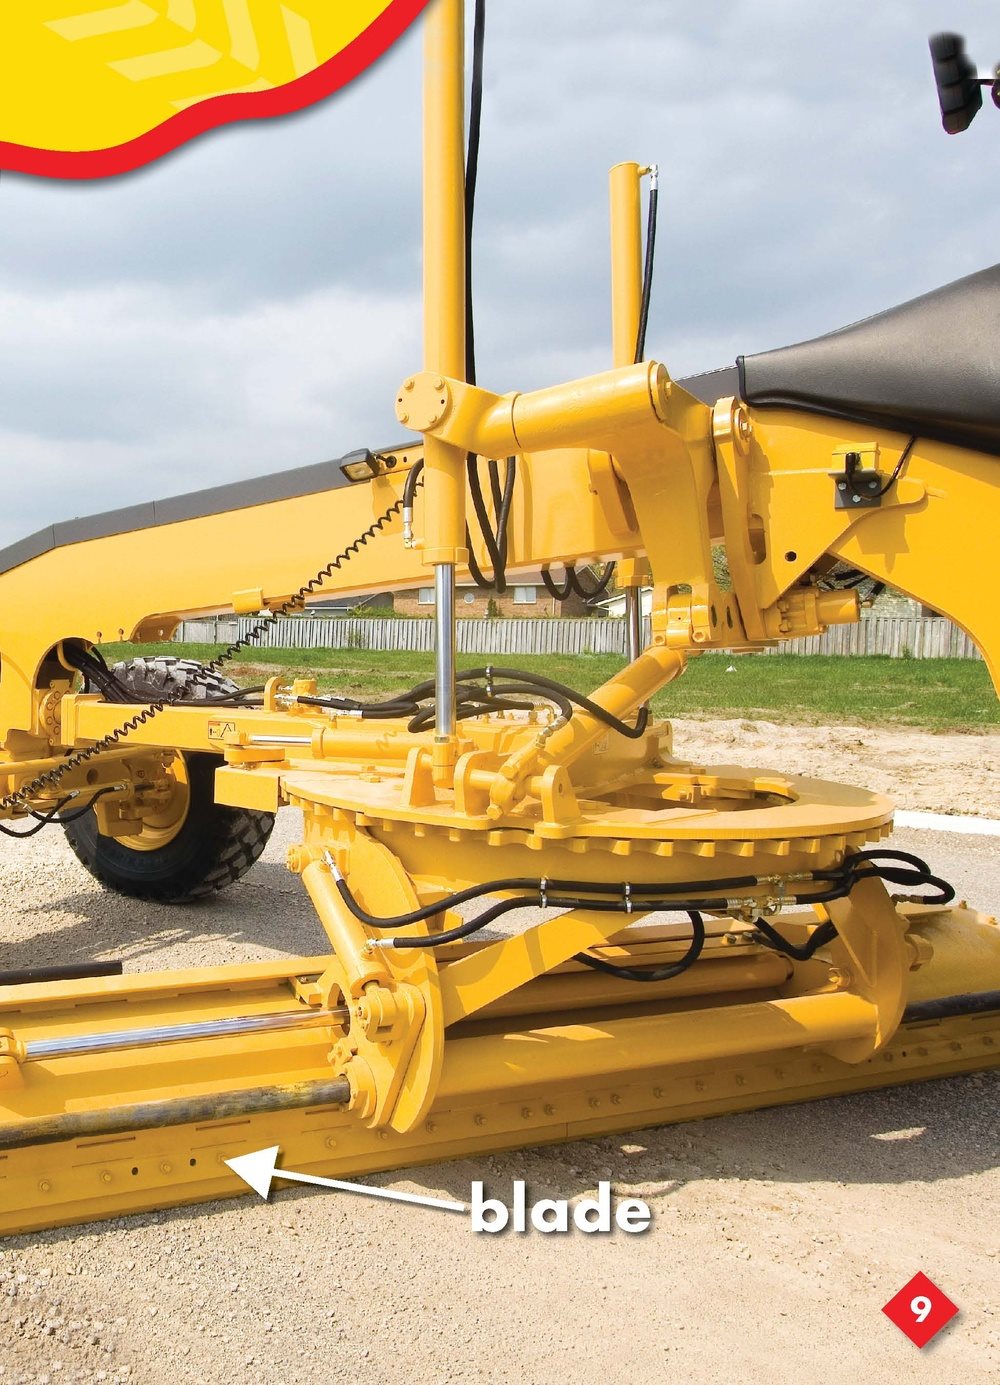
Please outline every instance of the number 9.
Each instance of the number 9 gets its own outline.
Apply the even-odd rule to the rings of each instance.
[[[918,1323],[923,1323],[931,1312],[933,1306],[931,1300],[925,1296],[916,1296],[911,1300],[910,1307]]]

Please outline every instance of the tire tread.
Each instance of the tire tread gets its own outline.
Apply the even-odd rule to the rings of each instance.
[[[103,885],[121,894],[161,902],[184,903],[206,898],[234,884],[253,866],[264,850],[274,824],[274,814],[260,811],[212,804],[210,827],[200,840],[202,845],[168,877],[145,879],[116,870],[113,851],[98,831],[92,813],[64,827],[66,839],[80,863]],[[182,702],[206,702],[237,691],[239,686],[221,674],[208,672],[197,661],[166,656],[147,656],[114,664],[113,675],[140,700],[168,700]],[[193,780],[195,763],[217,765],[218,756],[199,755],[188,757]],[[136,858],[158,854],[134,852]],[[204,771],[198,769],[199,783]]]

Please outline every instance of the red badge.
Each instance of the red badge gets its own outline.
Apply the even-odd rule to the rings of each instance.
[[[920,1348],[924,1347],[960,1310],[924,1273],[919,1272],[881,1309],[907,1337]]]

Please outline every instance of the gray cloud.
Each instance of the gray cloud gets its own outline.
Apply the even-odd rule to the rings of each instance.
[[[594,0],[506,0],[491,5],[476,251],[476,299],[481,381],[494,389],[528,388],[601,368],[608,362],[607,167],[623,158],[659,161],[662,221],[648,348],[677,374],[727,363],[736,356],[829,330],[994,261],[1000,120],[987,108],[966,135],[949,140],[939,128],[926,37],[943,26],[963,31],[984,72],[1000,57],[995,5],[978,0],[902,0],[817,6],[782,0],[733,0],[697,7],[642,0],[614,7]],[[399,378],[420,362],[420,34],[414,29],[367,75],[327,103],[297,116],[218,131],[135,176],[69,186],[3,174],[0,195],[0,455],[9,479],[0,543],[50,520],[313,460],[395,435],[392,404]]]

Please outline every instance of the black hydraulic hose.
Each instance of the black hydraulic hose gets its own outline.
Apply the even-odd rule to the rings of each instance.
[[[687,912],[692,925],[692,937],[688,949],[676,963],[650,970],[645,970],[629,967],[617,966],[586,953],[576,953],[574,959],[592,969],[621,980],[641,982],[660,982],[674,978],[692,966],[701,954],[706,940],[706,931],[701,913],[694,910]]]
[[[590,600],[604,593],[609,587],[615,572],[616,565],[613,561],[605,564],[593,587],[586,587],[574,564],[565,564],[565,578],[563,583],[557,583],[552,576],[550,568],[544,568],[541,573],[543,584],[551,596],[558,600],[565,600],[571,593],[575,593],[584,600]]]
[[[537,703],[511,700],[485,699],[466,702],[459,701],[456,712],[456,719],[461,720],[481,716],[493,712],[516,711],[530,711],[535,709]],[[435,710],[433,706],[419,708],[408,723],[407,730],[413,733],[421,732],[434,724]],[[565,718],[573,709],[568,708],[561,713]],[[503,691],[517,690],[512,687]]]
[[[642,362],[645,356],[645,346],[649,314],[654,265],[658,199],[658,183],[653,179],[650,188],[648,204],[646,246],[639,319],[635,355],[635,364]]]
[[[503,484],[500,483],[498,462],[492,459],[488,462],[488,470],[494,503],[498,517],[497,522],[497,533],[501,564],[506,584],[505,570],[507,561],[509,541],[509,520],[516,478],[517,456],[510,456],[506,459]]]
[[[947,905],[955,899],[956,891],[950,883],[930,873],[916,877],[911,874],[887,868],[862,869],[853,873],[852,880],[856,882],[868,878],[876,877],[888,883],[907,886],[933,886],[940,892],[936,895],[919,897],[919,902],[936,906]]]
[[[565,580],[560,585],[551,575],[550,568],[543,568],[541,572],[542,582],[546,589],[553,598],[560,601],[566,600],[573,590],[572,577],[574,570],[572,564],[565,564]]]
[[[537,901],[526,902],[522,899],[516,899],[501,901],[487,909],[481,914],[451,929],[431,936],[407,938],[395,937],[384,941],[395,949],[407,949],[432,947],[460,940],[482,930],[497,918],[523,907],[529,907]]]
[[[530,694],[537,698],[542,695],[546,700],[554,703],[558,709],[561,716],[568,720],[572,717],[573,713],[572,699],[565,693],[557,688],[542,690],[537,687],[534,680],[525,678],[523,682],[506,681],[500,686],[494,685],[492,692],[498,695],[515,694]]]
[[[64,658],[69,665],[78,669],[83,677],[83,692],[88,693],[98,690],[107,702],[122,704],[135,700],[134,696],[111,672],[103,658],[97,660],[83,650],[75,650],[64,645]]]
[[[481,702],[459,703],[456,712],[456,720],[462,720],[485,715],[491,712],[516,710],[527,711],[534,709],[535,703],[491,700],[485,700]],[[407,730],[414,733],[429,729],[434,725],[436,713],[434,707],[426,707],[419,710],[408,723]]]
[[[926,862],[910,853],[881,848],[872,848],[851,854],[838,868],[817,870],[812,873],[814,881],[826,880],[833,883],[833,891],[810,896],[807,902],[814,903],[828,902],[849,892],[860,880],[877,877],[884,882],[915,887],[932,887],[938,890],[937,896],[922,896],[921,901],[933,905],[943,905],[952,902],[956,892],[948,882],[932,874]],[[797,960],[809,960],[818,949],[836,937],[836,929],[832,922],[823,923],[815,931],[806,944],[799,946],[792,943],[760,916],[755,923],[762,944]]]
[[[45,827],[53,824],[66,825],[80,819],[90,812],[95,802],[107,794],[115,791],[116,786],[110,785],[94,791],[86,805],[69,813],[63,811],[74,795],[68,795],[63,798],[51,809],[44,813],[30,810],[29,815],[35,819],[35,825],[23,831],[18,831],[0,823],[0,833],[9,837],[23,839],[36,835]]]
[[[477,383],[473,281],[474,222],[481,137],[486,8],[485,0],[475,0],[469,126],[465,179],[465,233],[466,381],[471,384]],[[489,461],[490,477],[496,511],[496,530],[491,524],[483,493],[476,455],[470,451],[467,455],[467,477],[471,499],[493,573],[492,579],[487,578],[479,567],[473,548],[470,533],[466,535],[469,552],[469,571],[478,587],[502,594],[507,590],[506,571],[506,531],[510,505],[503,506],[496,460]],[[508,466],[512,490],[513,485],[512,459]]]
[[[298,695],[295,702],[305,706],[314,706],[366,719],[386,719],[413,718],[407,726],[410,731],[423,730],[415,722],[432,722],[434,717],[433,703],[425,707],[421,703],[434,697],[434,683],[428,680],[409,691],[379,703],[365,703],[353,698],[331,695]],[[459,716],[465,718],[496,712],[533,710],[539,699],[557,703],[562,714],[567,717],[573,713],[570,702],[526,685],[506,684],[498,691],[504,696],[495,695],[485,690],[459,684],[457,690]],[[530,694],[536,701],[513,700],[506,695],[519,692]]]
[[[494,572],[493,580],[487,579],[479,567],[474,553],[471,534],[467,525],[466,542],[469,553],[469,570],[475,584],[483,589],[495,590],[501,595],[507,588],[505,573],[507,546],[507,532],[515,479],[514,458],[509,459],[497,520],[497,533],[491,526],[480,483],[475,454],[469,453],[467,457],[467,476],[472,502]],[[407,472],[402,495],[402,507],[412,513],[415,492],[424,468],[422,457]]]
[[[410,696],[402,696],[378,703],[362,703],[353,698],[331,695],[298,695],[295,700],[299,705],[314,706],[336,711],[368,714],[377,716],[381,714],[397,717],[411,714],[417,704]]]
[[[537,906],[549,898],[551,891],[571,891],[575,893],[613,894],[641,901],[644,912],[654,907],[646,897],[668,895],[672,893],[697,894],[699,890],[724,891],[756,888],[769,883],[752,876],[693,881],[644,884],[601,883],[574,880],[518,878],[502,879],[467,888],[410,913],[389,918],[381,918],[368,914],[357,902],[342,879],[338,883],[338,889],[356,918],[370,926],[382,929],[419,922],[485,895],[506,891],[531,891],[530,895],[522,895],[520,901],[525,907]],[[796,892],[785,895],[787,903],[808,905],[829,903],[846,897],[856,880],[849,873],[831,888],[813,893]],[[732,901],[727,896],[711,897],[702,893],[693,907],[726,911]],[[675,900],[663,899],[662,908],[676,911],[682,906]]]
[[[640,708],[635,726],[630,726],[587,697],[564,685],[541,675],[513,669],[486,667],[478,669],[458,672],[458,681],[469,681],[473,679],[486,679],[488,687],[493,678],[520,680],[527,684],[532,684],[566,698],[602,722],[629,739],[638,739],[645,732],[649,717],[648,707]]]
[[[97,687],[106,701],[121,704],[127,703],[135,700],[133,695],[114,675],[108,668],[103,657],[81,649],[75,649],[70,645],[64,645],[64,657],[67,663],[83,674],[85,682],[85,690],[89,691],[92,685]]]
[[[835,926],[828,921],[819,925],[810,937],[807,943],[800,946],[792,943],[788,940],[762,918],[758,917],[755,922],[755,928],[761,936],[761,943],[773,950],[801,961],[810,960],[819,948],[832,941],[838,935]]]
[[[487,895],[505,892],[519,892],[519,907],[543,906],[552,892],[570,892],[576,895],[617,895],[617,902],[640,900],[644,911],[654,907],[646,901],[648,897],[699,895],[699,891],[705,891],[691,907],[701,909],[728,908],[728,899],[722,896],[708,900],[707,891],[715,892],[757,888],[764,882],[752,875],[704,881],[697,880],[630,884],[526,877],[503,878],[471,886],[443,897],[432,903],[400,915],[384,917],[370,914],[359,904],[342,875],[335,871],[334,878],[339,894],[355,918],[370,927],[382,930],[421,922]],[[846,889],[805,897],[804,902],[824,902],[844,896]],[[679,901],[664,898],[663,908],[675,912],[684,907]],[[799,902],[799,896],[790,896],[789,903]]]
[[[490,460],[488,467],[497,515],[496,529],[498,545],[500,567],[497,575],[497,589],[499,594],[507,590],[506,572],[509,544],[509,524],[517,472],[517,456],[509,456],[505,461],[504,480],[500,486],[498,462]]]
[[[230,693],[211,697],[212,704],[240,702],[248,697],[264,693],[266,685],[257,685],[249,687],[242,688]]]
[[[477,584],[502,592],[506,590],[506,580],[501,570],[501,557],[498,536],[493,530],[482,489],[476,454],[471,452],[467,456],[466,466],[468,484],[473,507],[482,537],[486,547],[488,559],[494,573],[494,581],[487,581],[480,572],[480,579]],[[479,571],[471,545],[471,534],[467,531],[467,545],[469,549],[470,569],[474,576]]]
[[[298,695],[295,702],[309,706],[317,706],[336,710],[382,712],[409,715],[419,708],[421,702],[434,696],[435,685],[433,680],[425,680],[409,690],[392,696],[380,702],[363,702],[355,698],[333,694],[311,695]],[[459,688],[457,696],[472,699],[478,697],[482,700],[485,694],[476,689]]]
[[[425,464],[421,457],[408,471],[405,478],[402,497],[402,506],[412,508],[416,487]]]
[[[476,362],[473,301],[473,232],[481,134],[486,7],[485,0],[476,0],[474,13],[469,125],[465,178],[465,279],[466,323],[466,379],[471,384],[476,384]]]
[[[0,823],[0,833],[8,837],[22,839],[32,837],[41,832],[43,828],[55,822],[61,809],[71,800],[67,797],[62,799],[52,810],[45,814],[33,813],[29,814],[36,819],[35,824],[23,831],[19,831]]]
[[[907,852],[884,848],[871,848],[852,853],[839,868],[816,870],[813,877],[818,880],[839,880],[849,873],[852,883],[862,879],[877,877],[891,884],[907,886],[932,886],[938,890],[938,895],[926,897],[927,904],[942,905],[953,902],[956,892],[950,883],[932,873],[928,865],[922,858]]]
[[[567,577],[575,593],[585,600],[591,600],[603,594],[608,588],[614,575],[616,566],[614,562],[605,563],[600,575],[595,579],[595,585],[591,588],[586,587],[583,583],[580,575],[573,566],[567,570]]]
[[[571,909],[629,914],[659,912],[688,912],[695,930],[690,951],[677,965],[682,971],[694,961],[704,943],[701,910],[725,914],[734,908],[731,895],[677,899],[677,892],[697,894],[699,890],[730,891],[783,883],[754,876],[732,877],[711,881],[696,881],[630,885],[598,882],[519,878],[501,879],[473,886],[404,914],[391,917],[374,917],[360,906],[339,870],[332,869],[337,890],[352,914],[364,924],[380,931],[419,923],[489,894],[513,891],[515,896],[498,903],[452,929],[429,937],[385,939],[383,944],[398,948],[433,947],[471,936],[505,913],[528,907]],[[807,894],[799,891],[782,895],[788,905],[826,903],[847,897],[858,880],[880,873],[868,857],[907,855],[903,853],[877,852],[850,855],[838,869],[812,872],[801,883],[819,883],[822,877],[830,882],[828,890]],[[820,948],[837,938],[836,925],[830,920],[820,923],[804,945],[793,944],[761,916],[754,922],[761,944],[797,960],[810,960]],[[623,968],[578,953],[579,962],[628,980],[667,979],[677,971],[653,973]],[[905,880],[908,884],[939,883],[917,857],[910,857],[916,872]],[[615,894],[613,900],[585,896]]]
[[[466,689],[469,682],[486,681],[485,695],[495,707],[497,698],[507,693],[530,694],[556,703],[562,715],[569,717],[575,705],[588,712],[604,724],[629,739],[637,739],[645,732],[649,717],[648,708],[640,708],[635,725],[630,726],[584,695],[558,682],[532,672],[488,666],[459,672],[456,676],[458,698],[476,696],[483,702],[483,691]],[[304,705],[312,705],[359,712],[363,715],[386,717],[423,714],[417,703],[434,696],[435,688],[433,680],[426,680],[409,691],[395,696],[382,703],[362,703],[355,700],[328,695],[320,697],[300,696],[297,700]]]
[[[547,889],[539,896],[520,896],[499,902],[475,917],[450,930],[421,937],[392,937],[383,940],[382,945],[396,949],[431,948],[463,939],[480,931],[503,914],[526,908],[577,910],[602,913],[618,913],[627,917],[640,917],[650,913],[673,912],[698,913],[702,910],[719,913],[725,912],[730,902],[725,897],[690,899],[660,898],[644,898],[638,910],[631,899],[591,899],[550,893]],[[813,952],[837,935],[834,926],[828,922],[816,930],[822,937],[815,941],[811,938],[806,957],[811,957]],[[792,946],[776,935],[780,945],[775,950],[789,951]],[[596,969],[604,970],[610,963]]]
[[[87,805],[71,812],[59,812],[55,820],[61,825],[66,825],[82,818],[91,811],[97,800],[103,796],[114,791],[115,786],[107,786],[94,793]],[[45,825],[54,820],[52,815],[47,815],[45,819]]]
[[[549,909],[580,910],[602,913],[615,913],[630,917],[635,917],[635,910],[624,900],[588,900],[573,896],[546,894],[541,906],[536,898],[517,898],[498,902],[476,917],[452,929],[428,936],[394,937],[383,940],[381,946],[390,946],[394,949],[432,948],[463,939],[480,931],[503,914],[527,907],[541,907]],[[700,907],[712,908],[722,906],[724,901],[709,901],[703,905],[698,901],[654,899],[643,902],[643,913],[671,911],[693,913]]]

